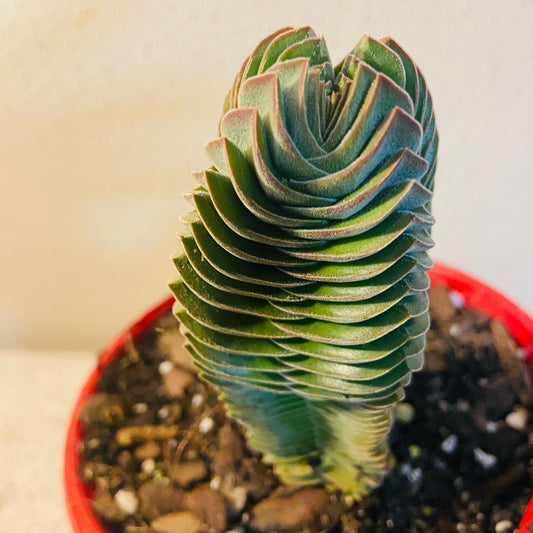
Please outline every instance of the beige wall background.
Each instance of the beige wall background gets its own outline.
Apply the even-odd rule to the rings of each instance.
[[[189,172],[206,164],[202,145],[214,136],[223,99],[240,64],[259,39],[280,26],[309,24],[326,37],[333,59],[341,58],[365,31],[375,36],[392,35],[411,53],[424,72],[434,98],[441,140],[434,209],[438,222],[434,235],[438,243],[433,256],[471,272],[497,286],[533,313],[532,249],[533,153],[532,101],[533,65],[533,0],[448,0],[444,2],[416,0],[257,1],[239,0],[188,2],[176,0],[3,0],[0,4],[0,156],[2,187],[0,202],[0,347],[99,348],[140,312],[166,295],[166,281],[173,275],[169,255],[175,248],[179,214],[187,207],[180,195],[195,183]]]

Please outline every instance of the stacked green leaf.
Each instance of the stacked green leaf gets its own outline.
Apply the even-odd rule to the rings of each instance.
[[[175,311],[187,340],[186,345],[204,377],[219,388],[232,414],[248,428],[249,441],[288,483],[329,482],[357,499],[380,481],[388,465],[387,442],[392,406],[400,400],[411,373],[422,366],[425,335],[429,325],[426,270],[432,265],[426,251],[432,246],[430,208],[438,142],[431,99],[420,71],[408,56],[390,37],[378,40],[365,36],[336,68],[332,67],[324,40],[308,28],[284,28],[263,40],[245,61],[226,100],[219,137],[206,145],[213,166],[201,174],[201,184],[190,193],[195,208],[183,218],[187,225],[181,237],[182,250],[173,258],[180,277],[170,285],[177,299]]]

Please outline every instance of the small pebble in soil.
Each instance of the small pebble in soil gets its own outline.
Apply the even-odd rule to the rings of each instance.
[[[400,471],[414,486],[421,480],[422,476],[422,469],[417,467],[415,469],[410,463],[403,463],[400,467]]]
[[[450,292],[449,290],[449,299],[454,308],[459,309],[463,307],[464,305],[464,297],[459,293],[455,291],[451,290]]]
[[[422,478],[422,469],[418,467],[412,470],[408,476],[409,481],[414,485],[418,484]]]
[[[194,408],[198,408],[203,404],[204,400],[204,399],[203,395],[198,393],[193,396],[191,400],[191,406]]]
[[[494,467],[497,463],[497,457],[492,454],[486,452],[480,448],[474,448],[474,456],[476,460],[481,466],[487,470],[489,470]]]
[[[221,482],[221,477],[219,476],[214,476],[210,482],[210,487],[214,490],[218,490],[220,486]]]
[[[117,463],[122,469],[126,471],[130,469],[132,466],[133,461],[131,452],[130,452],[126,450],[122,450],[117,456]]]
[[[185,506],[199,517],[211,529],[215,531],[220,531],[225,530],[227,523],[227,512],[225,500],[219,492],[211,489],[208,483],[196,487],[190,491],[185,493],[184,498],[184,502]]]
[[[497,522],[494,529],[495,533],[511,533],[513,530],[513,524],[508,520],[502,520],[498,522]]]
[[[235,487],[230,490],[223,492],[230,506],[233,513],[238,515],[244,508],[247,502],[248,498],[248,491],[243,487]]]
[[[169,407],[165,405],[159,409],[157,413],[158,417],[162,420],[166,420],[168,418],[170,411]]]
[[[204,417],[200,422],[198,428],[200,432],[200,433],[205,434],[212,430],[214,426],[214,420],[210,417]]]
[[[161,376],[162,375],[163,376],[171,372],[174,367],[174,364],[170,361],[166,360],[161,362],[158,366],[158,370]]]
[[[204,462],[200,460],[188,462],[182,462],[170,465],[169,474],[170,478],[181,487],[185,487],[203,480],[207,475],[208,471]]]
[[[141,470],[146,474],[150,475],[155,472],[156,464],[153,458],[148,458],[150,459],[145,459],[141,464]]]
[[[204,525],[201,519],[193,513],[187,511],[181,512],[171,513],[157,517],[150,524],[153,529],[159,533],[196,533],[200,531]]]
[[[94,449],[96,449],[100,447],[101,443],[100,439],[96,438],[90,438],[86,443],[86,445],[89,450]]]
[[[461,332],[461,327],[457,324],[452,324],[449,328],[449,334],[453,337],[459,336]]]
[[[297,490],[286,487],[279,490],[255,505],[252,510],[250,520],[251,529],[264,533],[275,531],[320,531],[328,528],[340,518],[343,508],[340,503],[335,507],[331,507],[328,492],[324,489],[309,487]]]
[[[174,368],[162,375],[164,390],[167,396],[174,399],[184,397],[187,387],[195,380],[194,375],[188,371],[174,366]]]
[[[458,444],[458,439],[457,435],[453,434],[450,434],[441,444],[441,450],[448,454],[452,454],[456,449]]]
[[[144,482],[138,489],[138,495],[140,502],[140,513],[144,520],[150,521],[159,516],[179,510],[183,509],[183,492],[175,487],[168,479],[158,479]]]
[[[155,441],[152,440],[145,443],[138,447],[134,451],[134,456],[139,460],[143,461],[146,459],[153,459],[159,455],[161,451],[160,445]]]
[[[115,439],[120,446],[129,446],[134,443],[140,443],[151,439],[156,440],[161,440],[171,438],[178,434],[179,429],[177,425],[159,426],[147,424],[148,425],[136,426],[129,426],[121,428],[116,432]]]
[[[498,423],[493,421],[488,421],[486,424],[486,431],[489,433],[496,433],[498,430]]]
[[[116,503],[121,510],[125,513],[129,515],[135,514],[137,510],[139,505],[139,501],[135,492],[131,490],[122,489],[117,491],[114,497]]]
[[[97,393],[88,398],[80,410],[79,417],[84,424],[98,423],[106,425],[120,424],[124,419],[124,412],[118,396],[102,393]]]
[[[516,408],[510,413],[506,416],[505,421],[507,425],[519,431],[523,431],[526,427],[528,419],[528,415],[527,411],[523,408]]]
[[[132,412],[135,414],[143,414],[147,412],[148,410],[148,405],[144,402],[140,402],[135,404],[132,406]]]

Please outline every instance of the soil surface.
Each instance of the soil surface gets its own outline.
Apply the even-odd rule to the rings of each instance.
[[[326,531],[339,533],[412,532],[512,532],[518,524],[533,489],[533,394],[521,354],[503,325],[476,310],[465,308],[459,295],[437,286],[430,291],[432,324],[428,337],[424,370],[414,375],[403,402],[397,406],[389,444],[396,463],[377,490],[350,508],[339,494],[332,494],[320,487],[301,488],[282,486],[260,456],[247,449],[242,429],[228,418],[214,390],[196,376],[188,354],[183,350],[177,324],[169,312],[140,337],[126,346],[123,356],[104,369],[96,394],[88,399],[79,414],[84,430],[80,476],[94,491],[93,507],[109,532],[124,533],[313,532]]]

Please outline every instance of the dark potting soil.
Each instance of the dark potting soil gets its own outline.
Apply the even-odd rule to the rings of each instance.
[[[83,481],[96,489],[92,505],[109,532],[143,533],[260,532],[309,532],[328,531],[341,533],[408,532],[512,532],[518,524],[533,489],[533,397],[527,371],[515,344],[502,324],[475,310],[464,308],[459,295],[437,286],[430,291],[432,324],[428,336],[424,370],[414,375],[403,402],[397,406],[390,442],[395,464],[379,488],[362,501],[349,507],[339,494],[332,494],[320,487],[297,488],[280,485],[270,467],[261,462],[260,455],[247,449],[241,428],[228,418],[213,389],[195,376],[189,356],[185,352],[175,319],[168,312],[139,338],[127,345],[123,356],[104,369],[96,393],[88,399],[80,412],[84,433],[80,471]]]

